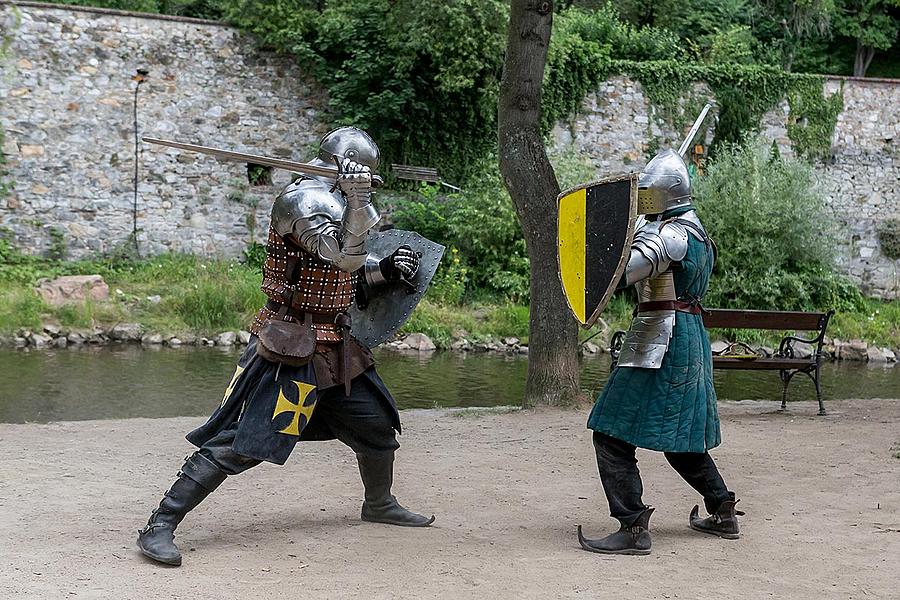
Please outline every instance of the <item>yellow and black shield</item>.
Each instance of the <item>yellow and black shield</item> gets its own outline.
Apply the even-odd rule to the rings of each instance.
[[[588,328],[598,319],[613,293],[627,263],[632,239],[637,206],[637,173],[610,178],[576,187],[561,193],[558,198],[558,257],[560,278],[568,304],[581,325]]]

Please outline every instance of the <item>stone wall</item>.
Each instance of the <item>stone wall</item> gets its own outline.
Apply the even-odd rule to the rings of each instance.
[[[12,54],[0,76],[0,121],[6,132],[4,151],[15,188],[10,196],[0,199],[0,224],[18,245],[36,254],[64,250],[69,258],[113,251],[129,242],[133,227],[135,146],[133,120],[136,68],[148,69],[150,75],[136,96],[139,134],[300,159],[308,156],[322,130],[318,113],[324,99],[297,67],[282,57],[256,51],[253,41],[220,24],[192,19],[162,19],[124,13],[19,4],[19,24],[13,33]],[[270,203],[279,186],[250,187],[246,164],[217,162],[214,158],[139,144],[137,219],[139,248],[144,255],[176,250],[210,256],[238,257],[250,239],[264,240]],[[0,21],[8,31],[15,20],[13,7],[0,5]],[[276,172],[276,183],[284,183],[286,174]]]
[[[841,223],[845,243],[841,249],[841,265],[867,295],[886,298],[900,298],[900,261],[884,256],[875,227],[886,219],[900,217],[900,82],[849,78],[826,81],[826,94],[843,93],[844,109],[837,119],[830,160],[816,166],[820,183],[830,205]],[[573,149],[591,161],[599,175],[639,170],[650,157],[652,140],[661,145],[678,145],[687,131],[671,131],[657,119],[639,83],[625,77],[615,77],[585,98],[580,112],[567,122],[558,124],[553,133],[555,144],[559,149]],[[764,136],[777,142],[783,155],[792,156],[791,145],[786,129],[789,107],[786,101],[764,116],[761,129]],[[692,95],[713,98],[711,91],[698,84]],[[705,143],[711,143],[714,130],[708,128]]]
[[[14,11],[21,19],[13,34],[12,55],[0,75],[0,123],[7,132],[4,147],[14,191],[0,202],[0,227],[21,247],[36,254],[63,250],[72,258],[113,251],[129,242],[133,225],[134,130],[132,119],[136,68],[151,71],[138,93],[138,130],[143,134],[298,159],[310,158],[315,141],[323,131],[319,114],[325,98],[298,66],[283,57],[261,52],[236,30],[213,22],[20,2],[17,10],[0,3],[0,21],[8,32]],[[842,265],[867,294],[900,299],[900,265],[882,253],[874,226],[885,218],[900,217],[900,85],[893,81],[828,80],[827,92],[843,92],[845,109],[838,119],[831,161],[819,166],[821,183],[835,212],[847,226]],[[274,185],[250,187],[245,164],[216,162],[213,158],[140,144],[136,236],[142,252],[186,251],[207,256],[238,257],[250,239],[264,240],[270,202],[288,175],[276,171]],[[557,147],[577,149],[595,165],[598,175],[639,170],[648,158],[651,140],[676,145],[685,132],[668,130],[659,124],[639,83],[618,76],[587,97],[579,114],[554,130]],[[785,127],[787,103],[764,116],[763,132],[791,154]],[[710,96],[709,90],[697,85],[696,94]]]

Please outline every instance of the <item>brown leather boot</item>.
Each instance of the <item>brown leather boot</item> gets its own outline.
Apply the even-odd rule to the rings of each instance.
[[[651,539],[649,527],[649,520],[654,508],[649,507],[637,517],[633,524],[629,526],[622,522],[618,531],[603,538],[595,540],[584,538],[580,524],[577,529],[579,541],[583,549],[592,552],[607,554],[638,555],[647,555],[651,553]]]
[[[740,534],[737,516],[745,513],[736,510],[736,505],[739,500],[730,500],[722,503],[716,511],[708,517],[700,519],[699,514],[699,506],[695,505],[691,512],[689,522],[691,529],[705,533],[716,535],[725,539],[736,539],[740,538]]]

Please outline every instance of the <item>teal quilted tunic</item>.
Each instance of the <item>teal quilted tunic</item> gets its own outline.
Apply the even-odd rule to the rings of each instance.
[[[703,452],[718,445],[721,441],[715,391],[712,380],[712,360],[709,339],[700,316],[677,311],[673,335],[659,370],[619,366],[613,370],[589,417],[589,428],[646,449],[675,452]],[[676,294],[701,298],[707,290],[714,259],[703,243],[690,234],[687,256],[673,266]]]

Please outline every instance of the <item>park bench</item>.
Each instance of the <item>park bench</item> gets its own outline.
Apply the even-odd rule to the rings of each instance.
[[[786,331],[804,331],[815,332],[814,336],[804,338],[794,335],[784,335],[773,356],[760,356],[748,349],[740,354],[734,352],[735,343],[719,353],[713,355],[713,367],[717,369],[778,370],[783,385],[781,410],[786,408],[788,386],[792,378],[801,372],[806,375],[814,382],[820,415],[826,414],[822,398],[820,382],[821,363],[824,356],[823,347],[827,325],[834,312],[769,311],[722,309],[704,309],[702,317],[706,329],[728,328],[733,329],[756,329]],[[614,365],[624,339],[625,331],[616,331],[609,343]],[[808,356],[801,356],[793,344],[797,342],[813,345],[812,350]]]
[[[420,181],[442,185],[456,191],[461,191],[459,187],[444,182],[440,177],[438,169],[430,167],[425,167],[397,164],[392,164],[391,169],[393,173],[398,179],[402,179],[416,181]]]

